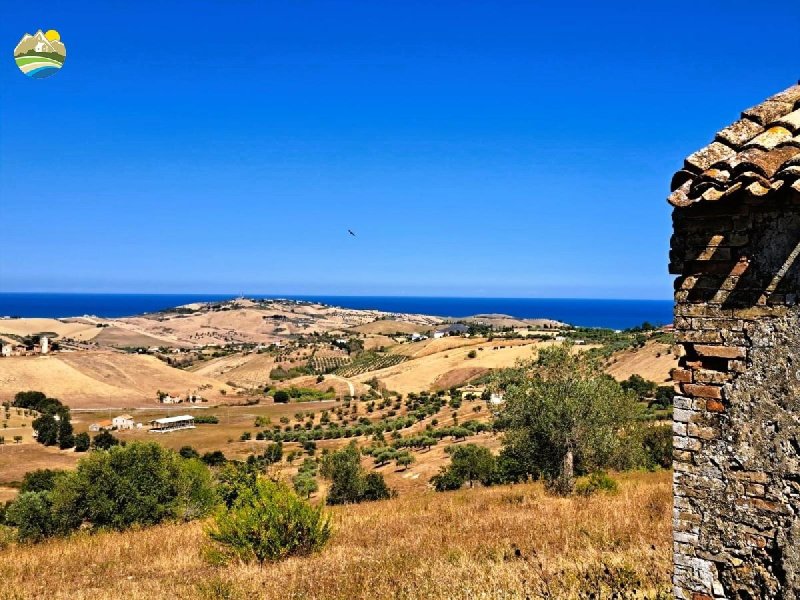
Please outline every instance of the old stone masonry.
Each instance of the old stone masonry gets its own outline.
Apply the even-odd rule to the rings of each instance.
[[[687,158],[683,169],[674,176],[670,201],[674,208],[669,272],[675,274],[675,323],[679,368],[672,373],[676,389],[674,416],[674,597],[695,600],[719,598],[800,598],[800,85],[796,85],[743,112],[740,119],[718,133],[714,142]]]

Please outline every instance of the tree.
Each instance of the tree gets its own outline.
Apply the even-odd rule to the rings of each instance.
[[[41,491],[37,492],[23,492],[7,509],[5,518],[9,524],[17,527],[17,538],[23,542],[38,542],[53,534],[53,526],[51,512],[51,504],[48,492]]]
[[[301,499],[284,485],[259,478],[255,486],[242,489],[231,508],[219,510],[208,534],[211,540],[216,543],[216,550],[219,558],[225,560],[233,559],[248,562],[256,561],[261,565],[268,561],[278,561],[293,555],[308,555],[322,548],[329,539],[332,532],[331,518],[319,507],[315,507]]]
[[[279,442],[270,444],[266,447],[262,456],[265,461],[269,464],[277,463],[281,461],[283,457],[283,444],[279,440]]]
[[[306,473],[301,473],[293,478],[293,486],[296,493],[300,496],[307,499],[309,498],[311,494],[317,491],[319,487],[316,479],[312,476]]]
[[[108,431],[104,430],[93,437],[92,444],[93,448],[99,450],[107,450],[115,446],[119,445],[119,440],[112,434]]]
[[[642,442],[646,457],[648,467],[658,467],[667,468],[671,467],[673,458],[673,434],[672,429],[669,425],[653,426],[645,428]]]
[[[210,451],[203,454],[201,458],[202,462],[209,466],[219,466],[224,464],[228,461],[222,451],[217,450],[215,451]]]
[[[134,442],[124,446],[114,446],[105,452],[93,452],[81,458],[75,471],[57,479],[52,494],[52,511],[61,531],[76,527],[83,521],[95,526],[122,529],[135,525],[152,525],[169,518],[192,519],[206,514],[217,501],[208,469],[198,461],[183,459],[175,452],[153,442]]]
[[[585,473],[604,468],[614,454],[626,429],[632,428],[637,408],[633,394],[626,393],[615,380],[601,372],[596,364],[581,354],[573,354],[568,344],[541,350],[538,359],[501,372],[496,376],[495,385],[505,391],[505,402],[498,417],[498,426],[505,429],[503,441],[505,455],[517,462],[524,474],[558,483],[554,488],[563,493],[572,493],[575,473]]]
[[[273,401],[276,403],[288,403],[290,400],[290,396],[286,391],[282,390],[277,390],[273,395]]]
[[[442,468],[439,473],[432,478],[431,481],[436,491],[442,492],[447,491],[457,490],[461,488],[465,481],[462,476],[451,469],[447,468]]]
[[[333,505],[359,502],[364,491],[364,483],[359,453],[354,441],[344,448],[328,455],[323,462],[321,473],[333,481],[327,497],[327,503]]]
[[[652,397],[656,393],[657,387],[656,383],[646,380],[641,376],[637,374],[632,374],[629,378],[620,384],[623,390],[630,390],[634,392],[639,400]]]
[[[48,492],[54,489],[57,478],[67,473],[63,470],[45,469],[38,469],[29,472],[24,475],[20,488],[20,493],[29,492]]]
[[[88,433],[83,432],[78,434],[74,438],[74,448],[76,452],[85,452],[89,450],[90,446],[90,438]]]
[[[415,457],[407,452],[405,452],[398,455],[395,460],[396,465],[403,468],[405,471],[415,461]]]
[[[451,463],[449,467],[463,480],[469,482],[470,487],[473,487],[474,481],[489,482],[491,479],[496,467],[496,462],[494,457],[489,449],[475,444],[464,444],[466,445],[451,446],[446,449],[451,458]]]
[[[64,410],[59,413],[60,419],[58,422],[58,444],[60,449],[65,449],[72,448],[75,444],[73,432],[73,428],[70,422],[70,415],[68,410]]]
[[[329,505],[342,504],[383,499],[391,496],[392,492],[386,485],[383,475],[376,473],[365,474],[360,462],[360,454],[355,442],[351,442],[347,447],[326,455],[323,460],[320,472],[323,476],[332,480],[331,486],[326,501]]]
[[[52,414],[44,414],[33,420],[32,425],[33,429],[36,433],[37,441],[46,446],[52,446],[58,444],[58,431],[59,433],[58,423]]]
[[[374,501],[388,499],[392,496],[392,492],[388,487],[382,474],[380,473],[372,472],[367,474],[364,480],[364,488],[359,501]]]

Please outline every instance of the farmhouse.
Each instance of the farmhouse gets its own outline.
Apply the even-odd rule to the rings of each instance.
[[[181,396],[177,395],[174,396],[168,393],[159,393],[158,398],[159,402],[163,404],[177,404],[183,401]]]
[[[96,432],[103,430],[110,430],[114,427],[112,420],[106,419],[107,420],[102,420],[92,424],[88,427],[89,431]]]
[[[743,112],[739,120],[719,132],[711,144],[689,156],[672,180],[673,232],[670,254],[670,272],[675,275],[675,334],[680,366],[672,373],[678,394],[674,400],[674,543],[673,596],[680,599],[747,598],[795,598],[800,587],[800,419],[797,400],[800,396],[800,135],[800,85],[796,85]]]
[[[162,433],[185,429],[190,429],[195,428],[194,417],[187,415],[178,415],[180,416],[167,417],[154,420],[150,422],[151,427],[149,431],[156,433]]]
[[[116,429],[121,430],[134,429],[136,425],[132,416],[127,414],[123,415],[117,416],[112,419],[112,424]]]

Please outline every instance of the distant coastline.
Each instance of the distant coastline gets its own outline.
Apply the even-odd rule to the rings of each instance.
[[[371,309],[400,313],[409,313],[458,318],[483,314],[503,314],[519,318],[548,318],[579,326],[621,329],[632,327],[647,321],[656,325],[672,323],[672,300],[557,299],[545,298],[480,298],[458,297],[363,296],[248,294],[249,297],[309,301],[355,309]],[[109,318],[131,316],[148,312],[155,312],[194,302],[213,302],[234,299],[235,294],[100,294],[70,293],[17,293],[1,292],[0,297],[0,317],[9,316],[47,318],[65,318],[88,314]]]

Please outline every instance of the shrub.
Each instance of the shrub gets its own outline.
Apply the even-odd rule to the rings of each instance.
[[[222,451],[218,450],[204,453],[201,458],[202,462],[210,466],[219,466],[224,464],[228,461]]]
[[[473,359],[477,357],[477,351],[473,349],[469,351],[466,358]]]
[[[57,478],[67,473],[65,470],[42,469],[38,469],[24,474],[23,480],[20,486],[20,493],[31,492],[48,492],[54,489]]]
[[[273,399],[275,403],[288,403],[290,399],[289,395],[286,391],[282,390],[278,390],[273,394]]]
[[[219,424],[219,418],[214,415],[195,415],[194,420],[195,424]]]
[[[260,479],[253,488],[247,487],[243,489],[230,509],[220,509],[207,535],[216,544],[211,556],[218,559],[251,562],[256,561],[261,565],[268,561],[275,562],[293,555],[307,555],[322,548],[329,539],[332,529],[330,518],[320,507],[314,507],[303,500],[282,484]]]
[[[75,471],[67,476],[58,478],[52,494],[54,516],[61,531],[67,530],[85,521],[95,526],[122,529],[135,525],[151,525],[169,518],[193,519],[208,512],[216,500],[208,469],[198,461],[182,459],[178,454],[155,443],[134,442],[124,447],[116,446],[105,452],[93,452],[81,459]]]
[[[199,459],[200,457],[199,452],[190,445],[182,446],[178,452],[180,456],[186,459]]]
[[[107,450],[120,444],[119,440],[109,432],[104,430],[97,434],[92,441],[92,445],[94,449],[98,449]]]
[[[317,491],[319,487],[316,479],[307,473],[300,473],[293,478],[293,487],[296,493],[300,496],[307,499],[313,493]]]
[[[597,471],[585,478],[580,479],[575,485],[575,493],[579,495],[587,497],[601,491],[603,492],[614,493],[618,490],[618,483],[606,473],[601,471]]]
[[[652,426],[645,429],[642,442],[648,467],[657,467],[668,468],[672,465],[673,453],[673,434],[671,426],[667,425],[661,426]]]
[[[51,511],[51,502],[48,492],[41,491],[39,492],[24,492],[10,505],[6,512],[6,520],[9,524],[17,527],[17,538],[23,542],[38,542],[53,534],[53,525]]]
[[[439,473],[430,480],[436,491],[440,492],[460,489],[465,482],[465,480],[462,475],[449,468],[442,468]]]

